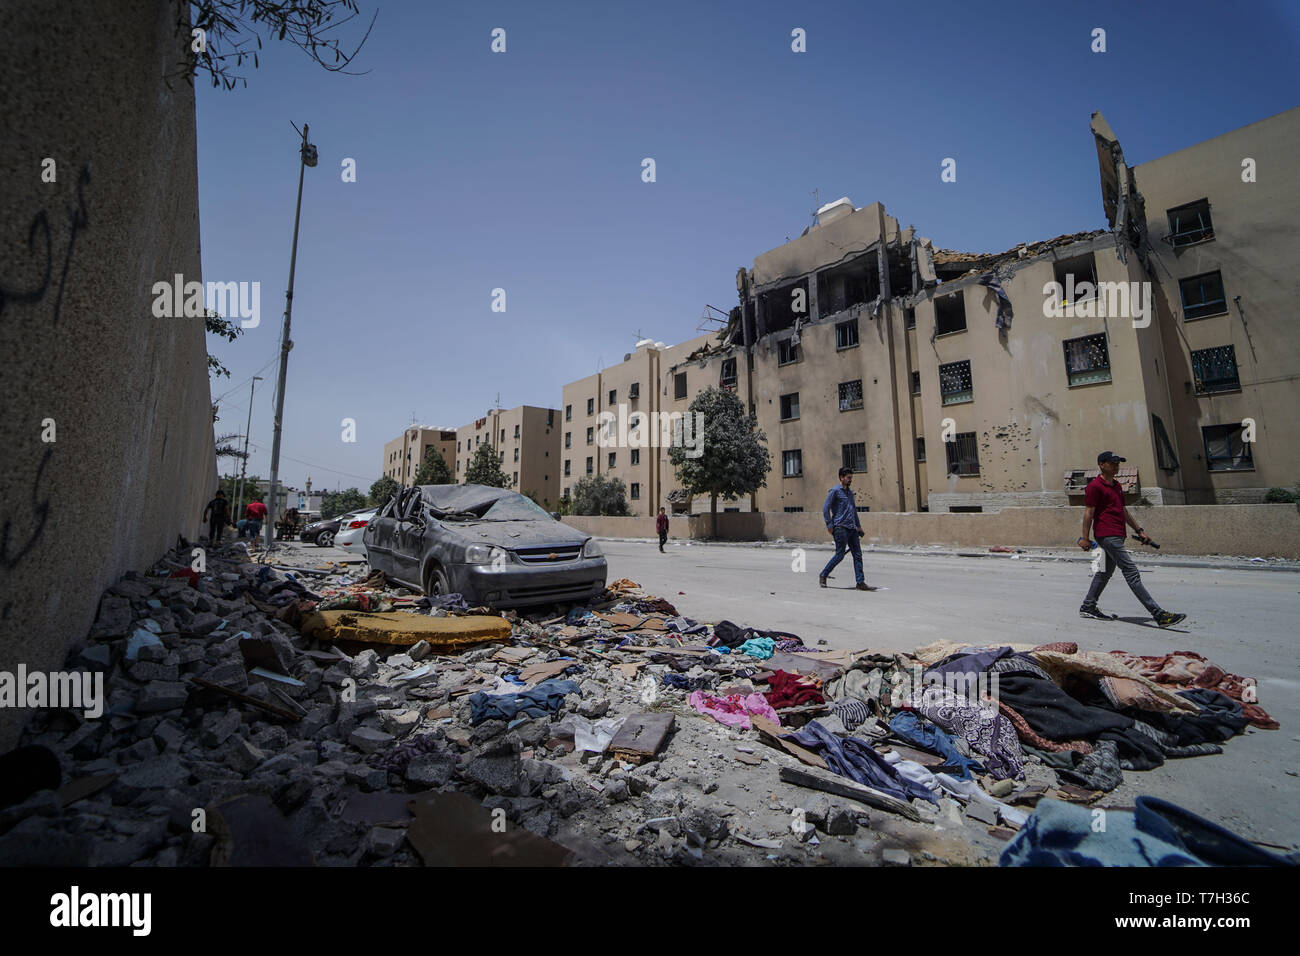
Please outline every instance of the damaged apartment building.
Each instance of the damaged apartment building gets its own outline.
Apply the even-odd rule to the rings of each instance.
[[[825,205],[801,236],[759,256],[736,276],[739,300],[722,332],[637,361],[658,367],[658,407],[684,412],[697,392],[712,385],[735,390],[757,418],[773,460],[766,486],[735,510],[817,511],[843,464],[854,469],[857,500],[864,511],[991,511],[1013,506],[1079,504],[1099,452],[1110,448],[1127,459],[1120,476],[1131,500],[1157,504],[1258,503],[1272,486],[1292,486],[1300,477],[1300,440],[1289,419],[1297,406],[1300,359],[1290,320],[1298,286],[1291,261],[1300,220],[1300,107],[1147,163],[1130,167],[1102,114],[1092,116],[1107,229],[1070,234],[990,255],[943,250],[890,215],[880,203],[856,208],[847,197]],[[636,511],[685,502],[663,450],[652,495]],[[598,412],[602,394],[588,379],[565,388],[565,398],[592,391],[581,411]],[[599,456],[589,456],[583,470],[603,472]],[[619,377],[619,365],[600,376]]]

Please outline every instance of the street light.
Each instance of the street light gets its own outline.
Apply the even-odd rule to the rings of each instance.
[[[241,465],[241,470],[234,513],[235,519],[239,520],[241,511],[247,460],[249,439],[251,428],[251,418],[253,403],[253,396],[256,382],[264,379],[260,376],[254,376],[250,385],[250,399],[248,411],[248,420],[246,425],[245,440]]]
[[[291,314],[304,175],[306,166],[317,166],[318,156],[316,147],[308,141],[308,127],[305,123],[301,133],[300,160],[300,170],[288,285],[282,331],[280,362],[277,387],[271,469],[267,507],[268,511],[265,533],[265,549],[269,552],[272,548],[278,491],[278,473],[288,355],[292,345],[290,338]]]

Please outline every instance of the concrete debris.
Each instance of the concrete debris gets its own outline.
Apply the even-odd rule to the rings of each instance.
[[[480,607],[433,616],[428,599],[340,566],[316,568],[307,548],[272,568],[233,548],[208,552],[208,572],[191,579],[166,576],[190,561],[188,550],[169,553],[157,575],[128,575],[104,594],[89,639],[69,654],[68,668],[103,674],[107,706],[98,720],[53,710],[35,712],[21,743],[51,752],[60,772],[0,807],[0,865],[30,861],[68,865],[557,865],[562,863],[732,865],[841,852],[840,860],[911,866],[912,854],[878,844],[904,834],[921,861],[954,861],[953,839],[973,844],[967,862],[991,861],[1003,844],[985,834],[1000,819],[995,797],[1031,804],[1069,784],[1031,757],[1022,782],[986,779],[953,789],[943,799],[899,798],[828,768],[828,760],[786,737],[814,719],[833,737],[906,758],[910,779],[941,781],[949,754],[922,752],[919,741],[890,736],[895,679],[958,648],[918,649],[918,655],[833,652],[782,634],[770,659],[720,653],[719,643],[753,630],[721,621],[698,628],[667,602],[622,579],[590,604],[497,614]],[[576,691],[508,719],[473,719],[473,695],[521,695],[546,680],[571,681]],[[768,687],[778,670],[811,680],[826,693],[827,706],[788,706]],[[728,726],[729,700],[770,692],[778,722],[754,716],[751,727]],[[317,610],[317,604],[340,596],[388,611]],[[707,714],[687,702],[697,690],[710,695]],[[197,810],[207,812],[209,833],[190,826]],[[962,738],[954,737],[956,752],[979,759]],[[932,853],[922,849],[929,838],[949,841]]]

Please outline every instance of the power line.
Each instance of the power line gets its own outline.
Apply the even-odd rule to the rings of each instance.
[[[356,479],[360,481],[374,481],[372,477],[361,476],[325,466],[312,462],[300,459],[287,455],[282,452],[282,457],[300,464],[310,467]],[[261,451],[267,450],[255,442],[249,441],[250,446]]]
[[[278,351],[264,366],[240,382],[229,389],[223,394],[212,399],[213,404],[219,402],[227,396],[239,389],[244,385],[249,383],[253,378],[265,371],[278,359]]]

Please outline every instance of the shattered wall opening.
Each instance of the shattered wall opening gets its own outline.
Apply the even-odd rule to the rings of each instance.
[[[890,294],[894,299],[909,296],[916,291],[913,284],[913,267],[910,243],[908,246],[892,245],[886,248],[887,256]]]
[[[850,263],[817,273],[819,314],[823,316],[833,315],[857,305],[871,302],[880,296],[881,292],[877,257],[873,251],[856,258]]]
[[[965,330],[967,326],[963,295],[958,292],[953,294],[937,297],[934,302],[936,329],[936,335],[942,335]]]
[[[795,282],[761,294],[763,310],[763,325],[760,335],[793,327],[797,318],[807,322],[810,318],[810,302],[808,292],[808,281],[806,277]],[[803,311],[795,311],[798,304],[803,305]]]

